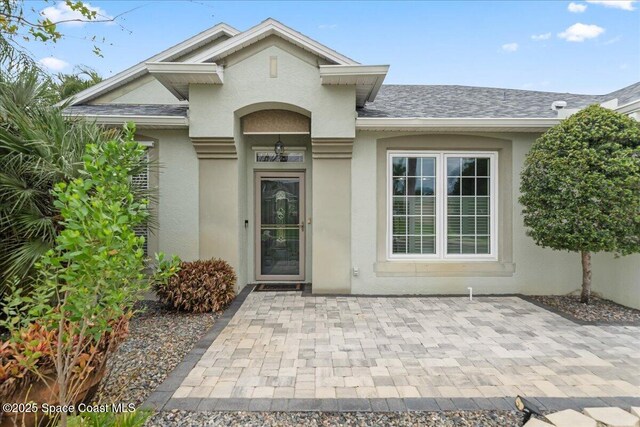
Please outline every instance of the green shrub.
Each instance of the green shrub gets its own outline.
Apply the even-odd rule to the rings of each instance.
[[[148,285],[144,272],[143,237],[137,237],[133,228],[145,222],[148,216],[147,201],[137,199],[133,192],[130,177],[144,155],[144,147],[134,141],[135,127],[127,124],[124,138],[113,140],[100,145],[88,145],[79,178],[57,184],[52,193],[55,208],[59,211],[61,230],[56,237],[54,247],[48,251],[36,265],[36,279],[31,292],[26,296],[17,289],[7,297],[3,311],[6,319],[0,324],[12,332],[11,342],[24,347],[30,337],[22,333],[36,323],[56,334],[56,339],[38,340],[43,344],[54,369],[57,389],[55,404],[67,405],[75,403],[85,383],[85,378],[92,372],[100,372],[106,361],[95,349],[105,348],[108,354],[115,348],[107,345],[110,336],[115,330],[114,321],[128,319],[134,304]],[[40,357],[24,358],[23,363],[30,372],[41,375]],[[66,425],[67,413],[60,414],[62,424]]]
[[[232,301],[235,296],[236,275],[233,269],[226,261],[218,259],[200,260],[192,262],[181,262],[178,268],[172,267],[177,271],[173,274],[166,275],[167,268],[172,268],[171,264],[163,264],[164,276],[156,272],[154,285],[160,301],[176,309],[196,313],[200,313],[216,311],[223,309]]]
[[[72,427],[142,427],[150,416],[152,415],[152,412],[148,410],[135,410],[130,412],[115,413],[111,412],[87,412],[71,417],[67,426]]]

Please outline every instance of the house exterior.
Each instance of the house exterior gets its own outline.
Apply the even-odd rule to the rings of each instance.
[[[127,121],[136,122],[140,141],[149,145],[149,155],[162,166],[148,175],[150,185],[159,186],[159,201],[154,207],[160,228],[148,238],[149,252],[175,253],[186,260],[222,257],[236,268],[240,285],[257,282],[312,282],[314,293],[367,294],[439,294],[482,293],[563,294],[580,287],[580,256],[537,247],[525,232],[518,202],[520,174],[526,153],[540,134],[580,108],[597,103],[640,119],[640,83],[606,95],[581,95],[479,87],[383,85],[388,65],[363,65],[270,18],[243,32],[221,23],[76,95],[66,113],[118,127]],[[621,259],[602,253],[594,258],[594,290],[627,305],[640,307],[640,255]]]

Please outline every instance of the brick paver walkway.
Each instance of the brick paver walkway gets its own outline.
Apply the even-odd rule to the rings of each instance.
[[[225,398],[314,399],[461,397],[486,398],[515,396],[568,397],[640,396],[640,326],[587,326],[579,325],[516,297],[479,297],[470,302],[464,298],[430,297],[337,297],[303,296],[297,292],[255,292],[248,295],[242,306],[171,396],[175,398]]]

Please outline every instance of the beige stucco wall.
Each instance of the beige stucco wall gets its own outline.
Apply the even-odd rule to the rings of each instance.
[[[185,260],[194,260],[199,258],[198,183],[198,163],[195,152],[189,138],[186,130],[160,130],[144,129],[139,132],[155,140],[154,149],[157,153],[159,163],[158,182],[158,219],[157,244],[159,250],[168,254],[176,254]]]
[[[124,85],[91,101],[90,104],[104,104],[108,103],[123,104],[183,104],[187,101],[180,101],[160,83],[152,76],[147,74]]]
[[[199,208],[200,222],[200,243],[199,250],[201,258],[221,257],[231,264],[236,270],[240,271],[240,241],[238,234],[240,227],[240,220],[238,215],[239,207],[238,208],[240,190],[238,162],[236,159],[199,159],[200,204]]]
[[[314,159],[313,223],[314,239],[312,256],[314,293],[351,293],[350,281],[352,240],[351,229],[351,185],[351,159]]]
[[[592,269],[593,267],[592,290],[606,298],[627,306],[634,307],[640,310],[640,255],[634,255],[617,258],[610,254],[598,254],[593,257]]]
[[[468,293],[467,287],[473,287],[475,293],[503,293],[558,294],[570,292],[578,286],[581,277],[579,259],[576,255],[556,252],[538,247],[526,236],[521,215],[521,207],[517,203],[519,183],[519,175],[525,155],[536,136],[527,134],[487,134],[478,136],[511,140],[511,154],[513,162],[510,174],[512,203],[514,203],[511,230],[512,236],[503,236],[510,240],[512,248],[512,260],[515,265],[513,273],[506,274],[501,271],[478,271],[477,275],[469,277],[463,272],[457,274],[450,269],[440,274],[423,275],[402,273],[397,275],[375,273],[380,245],[385,245],[384,240],[380,243],[376,230],[379,215],[383,214],[377,207],[378,197],[385,197],[386,186],[376,186],[376,177],[378,172],[377,139],[383,137],[402,136],[398,133],[378,133],[360,132],[355,140],[352,163],[352,190],[351,253],[353,266],[359,269],[360,275],[351,277],[351,292],[361,294]],[[415,148],[416,135],[407,135],[405,148]],[[471,136],[464,136],[467,145],[475,139]],[[456,150],[461,147],[448,144],[447,149]],[[423,139],[431,141],[439,137],[432,135]],[[395,149],[403,147],[399,142]],[[485,141],[479,137],[476,141]],[[425,142],[425,150],[429,148]]]
[[[245,108],[255,105],[262,104],[259,109],[278,108],[279,103],[310,112],[312,137],[355,137],[355,86],[323,86],[320,82],[318,64],[318,58],[274,36],[271,36],[226,59],[223,85],[190,85],[190,135],[194,137],[234,137],[235,114]],[[278,57],[278,78],[271,78],[269,71],[270,57]],[[244,114],[253,112],[247,109]]]

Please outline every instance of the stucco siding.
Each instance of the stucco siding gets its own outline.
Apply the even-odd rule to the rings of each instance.
[[[287,43],[276,37],[269,37],[244,51],[230,57],[224,73],[224,85],[190,85],[190,135],[194,137],[234,137],[234,114],[245,114],[261,109],[280,108],[284,105],[293,106],[311,115],[311,133],[313,138],[328,137],[355,137],[355,88],[351,86],[324,86],[320,83],[317,59],[306,52]],[[269,65],[271,57],[277,57],[277,77],[271,78]],[[253,105],[261,105],[253,110],[242,110]]]
[[[145,75],[134,80],[91,101],[90,104],[106,104],[110,103],[119,104],[183,104],[187,101],[180,101],[167,89],[151,75]]]
[[[359,276],[352,276],[352,293],[364,294],[467,293],[467,287],[473,287],[475,293],[565,294],[577,288],[580,277],[580,263],[577,255],[539,248],[526,234],[521,214],[521,206],[517,203],[521,169],[525,156],[536,136],[525,134],[494,134],[481,136],[512,140],[511,192],[512,208],[512,231],[510,236],[504,236],[512,242],[513,274],[485,272],[472,277],[464,277],[451,271],[441,275],[422,276],[400,273],[395,276],[385,276],[376,272],[376,264],[379,260],[379,249],[385,242],[380,242],[376,231],[377,215],[384,214],[376,205],[378,197],[384,197],[386,186],[376,186],[377,163],[376,141],[394,134],[360,132],[355,140],[352,164],[352,253],[353,267],[359,268]],[[451,146],[450,150],[456,150],[456,146]]]
[[[596,254],[593,259],[593,265],[592,290],[598,293],[604,297],[623,305],[640,309],[640,254],[617,258],[610,254]]]
[[[199,179],[198,170],[198,159],[186,131],[168,130],[143,130],[144,135],[156,139],[159,160],[158,229],[157,233],[159,250],[168,254],[177,254],[184,260],[194,260],[199,258],[198,183]]]

